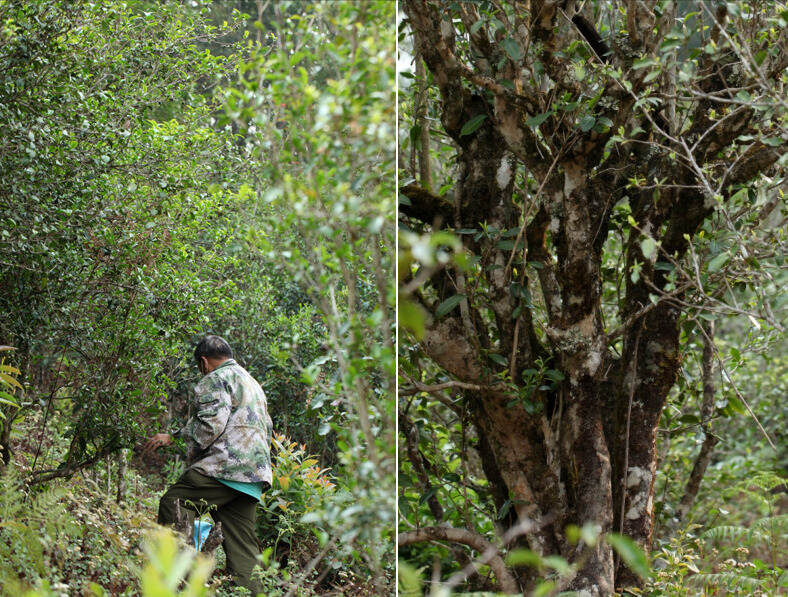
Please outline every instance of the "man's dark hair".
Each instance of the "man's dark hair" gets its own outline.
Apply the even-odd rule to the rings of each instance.
[[[207,335],[199,342],[195,348],[194,353],[195,360],[199,363],[202,357],[213,358],[220,358],[222,357],[229,358],[233,357],[232,349],[224,339],[219,336],[213,335]]]

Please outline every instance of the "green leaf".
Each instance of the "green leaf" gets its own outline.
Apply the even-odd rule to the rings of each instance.
[[[736,98],[741,101],[746,103],[750,103],[752,101],[752,97],[749,92],[743,89],[736,94]]]
[[[657,261],[654,266],[655,270],[672,272],[675,269],[673,264],[668,262],[661,261]]]
[[[495,353],[491,353],[488,355],[490,359],[491,360],[499,365],[503,366],[507,366],[508,362],[506,358],[502,355]]]
[[[601,529],[599,525],[591,522],[585,522],[580,531],[580,538],[589,546],[594,546],[598,542]]]
[[[685,414],[678,418],[678,422],[683,424],[690,425],[700,424],[700,419],[697,415],[691,414]]]
[[[506,37],[501,43],[502,46],[510,59],[516,62],[520,60],[522,56],[522,52],[520,47],[518,43],[510,37]]]
[[[630,278],[633,283],[637,283],[640,278],[640,273],[642,270],[642,264],[637,260],[635,260],[632,265],[630,271]]]
[[[652,237],[648,237],[640,242],[640,247],[644,257],[650,261],[656,254],[658,244]]]
[[[411,127],[409,136],[410,136],[411,143],[416,143],[420,136],[422,128],[419,124],[415,124],[415,125]]]
[[[728,407],[733,411],[739,414],[744,415],[748,414],[747,408],[740,398],[734,393],[728,397]]]
[[[419,572],[413,567],[403,560],[399,560],[397,569],[398,579],[398,588],[397,593],[402,597],[422,597],[421,582],[421,578]]]
[[[439,319],[443,317],[449,313],[458,306],[462,299],[466,297],[464,296],[466,295],[458,294],[450,297],[443,301],[437,308],[435,313],[435,317]]]
[[[436,494],[438,490],[438,486],[432,486],[419,498],[419,504],[423,504],[426,502]]]
[[[550,116],[551,112],[548,111],[533,117],[526,119],[526,123],[529,127],[534,128],[538,127],[541,124]]]
[[[589,115],[587,115],[580,119],[579,126],[582,132],[587,132],[592,128],[596,122],[596,118]]]
[[[551,555],[542,558],[543,564],[553,569],[561,575],[565,575],[569,573],[571,569],[570,566],[565,559],[559,556]]]
[[[19,406],[14,396],[4,391],[0,390],[0,403],[8,404],[14,406]],[[0,415],[2,415],[1,411]]]
[[[554,592],[557,585],[556,581],[548,580],[539,583],[532,593],[532,597],[546,597]]]
[[[660,52],[664,53],[677,48],[682,47],[683,43],[681,40],[675,39],[670,39],[663,42],[660,46]]]
[[[520,549],[515,549],[508,553],[505,559],[506,566],[525,566],[540,567],[542,564],[542,559],[537,553],[525,548],[518,548]]]
[[[723,252],[718,255],[711,260],[708,265],[707,271],[710,273],[714,273],[718,271],[729,261],[730,257],[729,253]]]
[[[648,57],[650,58],[637,59],[634,61],[632,66],[633,70],[636,70],[659,64],[658,60],[654,58]]]
[[[471,26],[470,31],[471,34],[475,34],[484,24],[484,21],[480,20],[478,20]]]
[[[399,301],[398,309],[399,323],[404,327],[413,333],[417,340],[422,340],[425,330],[425,318],[426,314],[422,307],[412,301],[406,300]]]
[[[461,136],[469,135],[476,131],[482,124],[487,117],[487,114],[481,114],[476,116],[471,119],[462,127],[460,135]]]
[[[650,569],[645,555],[641,548],[630,538],[617,533],[607,533],[606,538],[607,542],[612,546],[621,557],[628,567],[639,576],[644,579],[650,575]]]
[[[553,369],[547,369],[544,375],[548,378],[555,382],[559,382],[564,380],[565,378],[564,374],[561,371]]]
[[[23,390],[22,385],[13,377],[3,372],[0,372],[0,379],[4,382],[9,386],[17,388]]]

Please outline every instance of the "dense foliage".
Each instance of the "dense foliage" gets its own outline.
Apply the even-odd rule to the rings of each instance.
[[[80,518],[100,507],[95,500],[68,514],[68,496],[84,490],[72,475],[93,477],[107,464],[104,481],[129,502],[118,524],[154,517],[151,503],[136,496],[175,480],[184,467],[177,449],[148,463],[130,452],[143,438],[181,422],[189,393],[198,377],[190,359],[194,340],[209,332],[226,336],[239,360],[264,386],[278,437],[276,484],[260,506],[259,539],[267,550],[261,572],[269,594],[347,586],[356,592],[387,591],[393,577],[394,361],[393,213],[394,111],[393,6],[387,2],[191,2],[12,0],[0,2],[0,343],[16,349],[2,352],[0,416],[5,507],[41,493],[53,516],[53,531],[33,540],[39,510],[7,509],[0,530],[11,558],[0,572],[0,585],[87,589],[90,581],[112,594],[178,589],[179,578],[155,579],[179,557],[164,537],[151,548],[142,589],[135,571],[143,551],[129,558],[98,537],[89,536]],[[91,559],[90,574],[78,574],[81,558]]]

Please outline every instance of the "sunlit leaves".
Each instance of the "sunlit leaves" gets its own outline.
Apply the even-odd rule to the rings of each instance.
[[[204,17],[180,4],[163,4],[144,14],[125,4],[101,5],[52,1],[29,3],[29,9],[13,13],[14,24],[30,33],[9,39],[0,56],[0,65],[13,84],[0,87],[0,127],[3,137],[20,149],[0,155],[0,167],[7,173],[1,194],[0,238],[14,240],[1,245],[2,260],[9,265],[0,275],[9,333],[25,350],[24,358],[60,361],[60,377],[39,391],[47,395],[58,384],[67,385],[75,414],[72,459],[78,460],[103,446],[131,444],[142,431],[140,414],[165,396],[172,383],[172,365],[181,359],[183,344],[205,327],[208,312],[232,308],[232,283],[216,277],[220,254],[228,237],[222,210],[228,202],[226,188],[237,170],[231,135],[212,130],[210,118],[216,105],[196,87],[225,73],[231,59],[203,52],[188,40],[200,35],[208,43],[218,31],[207,33]],[[219,192],[205,192],[209,182],[221,179]],[[0,9],[4,23],[13,9],[6,2]],[[20,63],[15,57],[23,46],[28,58]],[[47,86],[36,84],[44,76]]]
[[[343,515],[332,514],[331,523],[350,545],[356,536],[364,536],[364,547],[354,548],[356,555],[376,562],[392,558],[388,534],[393,508],[394,288],[393,284],[394,206],[394,60],[389,48],[394,47],[392,3],[318,2],[300,7],[311,19],[294,18],[278,26],[278,47],[258,49],[243,66],[244,76],[237,83],[238,95],[228,90],[227,117],[239,126],[252,156],[249,171],[266,206],[242,224],[248,234],[248,249],[304,288],[326,330],[326,348],[333,357],[331,391],[337,412],[329,419],[326,399],[314,410],[325,418],[316,432],[337,435],[338,459],[347,476],[349,505]],[[418,334],[424,325],[417,308],[400,322]],[[320,384],[318,369],[309,367],[305,380]],[[343,524],[355,520],[353,535]],[[254,107],[247,121],[243,110]],[[415,140],[423,131],[410,131]]]

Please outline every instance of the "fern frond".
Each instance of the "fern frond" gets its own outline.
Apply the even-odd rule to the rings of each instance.
[[[785,484],[788,480],[776,473],[771,471],[758,471],[755,475],[748,477],[737,485],[737,489],[751,492],[754,487],[764,492],[768,492],[778,486]]]
[[[785,533],[788,529],[788,513],[772,516],[764,517],[753,522],[752,527],[771,534],[774,533]]]
[[[735,572],[726,572],[722,573],[702,573],[696,574],[687,578],[688,583],[694,586],[708,589],[713,588],[723,588],[729,590],[745,590],[750,592],[759,589],[763,587],[764,581],[760,579],[744,576]]]
[[[719,541],[738,542],[750,533],[750,529],[742,526],[730,525],[722,525],[704,531],[701,536],[705,539],[709,539]]]

